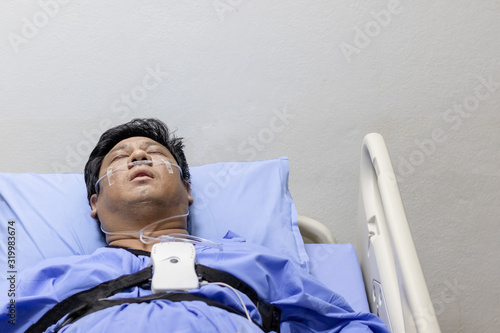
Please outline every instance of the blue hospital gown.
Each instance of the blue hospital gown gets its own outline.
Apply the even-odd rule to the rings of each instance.
[[[269,249],[247,242],[230,232],[222,241],[224,251],[196,245],[197,262],[207,266],[227,272],[246,282],[257,292],[262,299],[275,305],[281,309],[281,332],[369,332],[384,333],[388,332],[382,321],[370,313],[355,313],[342,297],[324,286],[289,260],[272,253]],[[134,254],[124,248],[98,248],[93,254],[49,259],[27,270],[21,275],[16,292],[16,326],[9,324],[6,295],[0,295],[3,299],[0,311],[0,332],[23,332],[39,319],[42,315],[59,302],[74,294],[91,288],[103,282],[142,270],[151,263],[148,255]],[[172,302],[167,300],[156,300],[148,303],[124,304],[92,313],[63,328],[58,332],[223,332],[262,332],[257,326],[244,317],[199,301]],[[239,299],[229,288],[216,285],[206,285],[191,291],[243,311]],[[135,287],[112,297],[117,298],[136,297],[150,295],[151,290]],[[254,305],[244,294],[240,293],[254,321],[261,323],[260,316]],[[47,332],[54,332],[55,325],[49,328]]]

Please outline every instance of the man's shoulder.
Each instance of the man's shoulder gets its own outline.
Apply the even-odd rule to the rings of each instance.
[[[92,254],[84,254],[52,258],[46,259],[27,269],[21,272],[20,276],[20,280],[31,279],[38,279],[57,278],[64,275],[73,274],[90,274],[93,272],[120,272],[130,266],[129,270],[133,270],[135,266],[141,265],[140,261],[137,256],[121,248],[103,247],[96,249]]]

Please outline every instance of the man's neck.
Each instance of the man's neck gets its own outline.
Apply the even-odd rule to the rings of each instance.
[[[153,241],[152,243],[146,244],[141,241],[138,237],[135,237],[123,235],[108,235],[107,237],[108,245],[113,246],[129,248],[151,252],[152,246],[158,242]],[[158,237],[162,235],[166,235],[174,233],[187,234],[189,233],[184,229],[178,228],[180,229],[176,229],[162,230],[161,232],[155,233],[156,234],[151,236]]]

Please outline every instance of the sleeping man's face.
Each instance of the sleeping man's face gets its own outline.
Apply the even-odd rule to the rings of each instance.
[[[194,200],[190,195],[190,185],[182,179],[176,160],[167,148],[155,141],[146,137],[131,137],[117,143],[103,159],[98,178],[104,177],[98,183],[98,193],[91,196],[91,216],[95,219],[99,219],[104,229],[111,232],[126,231],[135,231],[155,221],[176,215],[185,214]],[[130,165],[129,163],[137,161],[153,161],[140,164]]]

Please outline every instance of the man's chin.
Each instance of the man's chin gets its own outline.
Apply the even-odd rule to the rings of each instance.
[[[165,199],[168,198],[163,194],[152,193],[149,189],[140,189],[136,194],[128,198],[127,202],[124,206],[132,208],[139,211],[144,210],[154,209],[158,211],[168,211],[171,205],[171,201]]]

